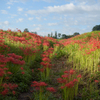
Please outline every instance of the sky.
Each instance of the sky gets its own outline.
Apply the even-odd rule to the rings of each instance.
[[[52,31],[53,35],[54,35],[56,30],[58,34],[59,33],[68,35],[72,35],[76,32],[78,32],[81,34],[88,32],[91,32],[93,27],[100,24],[100,0],[0,0],[0,29],[6,30],[11,29],[12,31],[16,30],[16,28],[20,29],[23,32],[25,28],[29,28],[27,29],[31,32],[37,32],[38,35],[43,36],[48,36],[49,33],[50,35]]]

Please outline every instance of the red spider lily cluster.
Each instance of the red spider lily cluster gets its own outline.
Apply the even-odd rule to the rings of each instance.
[[[71,69],[70,71],[64,71],[64,74],[61,76],[62,77],[57,79],[58,83],[62,83],[61,89],[62,87],[62,89],[66,87],[69,88],[75,87],[74,86],[79,80],[80,77],[81,79],[81,74],[77,75],[77,76],[76,78],[76,74],[75,70]],[[78,78],[78,79],[77,80],[77,78]]]
[[[34,87],[36,91],[37,90],[41,90],[39,89],[42,88],[42,91],[39,92],[43,92],[43,91],[48,84],[44,83],[46,82],[41,82],[33,81],[31,85],[31,87]],[[54,92],[56,92],[56,90],[52,87],[47,87],[46,90],[53,93]]]
[[[16,92],[13,90],[19,86],[17,84],[13,84],[9,83],[10,84],[4,83],[2,84],[1,85],[3,89],[2,93],[1,91],[0,94],[4,95],[3,96],[8,94],[12,92],[12,93],[14,96]]]
[[[51,63],[50,65],[51,61],[49,57],[50,54],[52,54],[54,49],[52,48],[47,49],[49,50],[44,51],[42,55],[41,56],[42,58],[42,62],[40,63],[43,67],[42,68],[38,68],[38,70],[41,70],[39,71],[44,72],[45,69],[48,68],[50,69],[51,67]]]

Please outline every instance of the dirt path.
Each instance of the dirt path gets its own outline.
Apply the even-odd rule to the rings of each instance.
[[[59,83],[57,82],[57,78],[61,78],[60,77],[63,73],[65,70],[70,70],[70,69],[72,65],[72,63],[68,63],[67,61],[68,57],[64,56],[58,59],[56,58],[55,57],[52,61],[52,62],[54,65],[52,67],[50,75],[50,83],[49,83],[51,87],[54,87],[58,92],[59,90]],[[29,91],[32,91],[32,87],[30,87],[28,92],[22,93],[20,94],[18,100],[30,100],[29,97],[32,97],[32,93]],[[53,94],[55,95],[54,96],[56,100],[58,99],[59,100],[60,99],[61,100],[62,96],[61,98],[61,93],[57,92]]]

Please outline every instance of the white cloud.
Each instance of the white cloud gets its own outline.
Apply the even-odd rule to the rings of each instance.
[[[1,13],[3,14],[7,14],[9,13],[5,10],[1,10]]]
[[[33,20],[33,17],[29,17],[28,20]]]
[[[36,27],[34,26],[40,27],[43,25],[39,24],[34,24],[31,26],[33,26]]]
[[[13,18],[19,15],[14,14],[10,14],[11,16],[11,18]]]
[[[20,18],[16,21],[18,22],[22,22],[23,20],[23,18]]]
[[[29,15],[25,14],[26,17]]]
[[[50,2],[48,3],[53,2],[56,0],[32,0],[35,2],[43,1],[46,2]]]
[[[18,0],[9,0],[7,3],[7,4],[12,5],[14,3],[18,2]]]
[[[6,8],[10,9],[12,7],[9,6]]]
[[[18,11],[23,11],[23,8],[18,7]]]
[[[33,26],[36,26],[36,24],[33,24]]]
[[[36,17],[37,20],[41,20],[41,17]]]
[[[82,3],[78,5],[74,5],[73,3],[68,3],[70,4],[67,4],[59,6],[50,6],[43,8],[45,9],[35,10],[28,10],[27,13],[30,14],[36,15],[41,14],[48,14],[52,13],[65,14],[66,16],[66,12],[68,14],[76,14],[91,13],[95,13],[95,14],[100,12],[100,7],[97,5],[86,5],[83,3]]]
[[[59,25],[57,23],[48,23],[48,26],[52,26]]]

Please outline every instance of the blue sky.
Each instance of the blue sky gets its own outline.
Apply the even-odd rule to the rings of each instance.
[[[25,28],[29,28],[27,29],[31,32],[36,32],[39,34],[37,35],[46,36],[52,32],[54,36],[55,30],[58,33],[69,35],[71,35],[75,32],[79,32],[81,34],[83,33],[92,31],[92,29],[95,25],[99,25],[100,23],[100,0],[0,0],[0,29],[7,30],[7,29],[11,29],[12,31],[16,30],[16,28],[20,29],[23,32]]]

